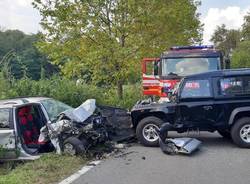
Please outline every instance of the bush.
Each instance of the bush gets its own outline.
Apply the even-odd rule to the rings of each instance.
[[[124,86],[124,95],[123,99],[119,99],[116,94],[116,90],[112,88],[103,88],[97,87],[93,85],[88,85],[84,84],[76,85],[75,81],[58,77],[52,77],[50,80],[46,79],[38,81],[31,80],[26,78],[25,79],[17,80],[12,81],[11,85],[5,85],[5,90],[1,90],[1,94],[0,98],[11,98],[33,96],[44,96],[53,98],[64,102],[74,107],[79,105],[86,100],[92,98],[96,99],[97,104],[104,105],[108,105],[126,108],[130,108],[141,98],[142,98],[140,85],[130,85]],[[3,78],[0,83],[4,83]]]

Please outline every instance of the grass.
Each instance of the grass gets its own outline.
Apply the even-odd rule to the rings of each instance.
[[[19,164],[14,170],[8,172],[7,170],[0,167],[0,184],[35,184],[33,183],[40,184],[47,184],[56,183],[62,180],[68,176],[72,174],[83,166],[86,162],[86,160],[80,157],[75,157],[63,155],[57,155],[53,153],[45,154],[39,159],[34,161],[27,162],[23,164]]]

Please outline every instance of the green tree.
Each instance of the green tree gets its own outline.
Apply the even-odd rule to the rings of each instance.
[[[54,63],[60,66],[64,75],[73,78],[85,77],[88,81],[99,85],[110,86],[116,86],[119,97],[121,98],[123,94],[123,86],[131,76],[135,74],[140,75],[140,61],[142,57],[157,56],[172,45],[189,44],[201,41],[201,25],[196,11],[199,4],[192,0],[73,0],[50,0],[44,1],[38,0],[34,0],[33,6],[37,8],[42,16],[41,24],[45,30],[44,39],[38,46],[40,50],[47,54]]]
[[[250,11],[244,18],[244,24],[242,26],[242,35],[244,40],[250,40]]]
[[[211,41],[214,43],[215,47],[223,51],[225,56],[229,57],[232,53],[234,49],[238,46],[239,43],[241,38],[241,34],[240,30],[228,29],[226,28],[225,24],[220,25],[222,26],[217,26],[217,27],[212,36]]]
[[[0,29],[0,61],[5,59],[5,63],[7,62],[11,73],[15,78],[19,79],[25,76],[36,80],[40,79],[41,65],[43,65],[47,72],[47,77],[51,75],[55,71],[55,67],[51,65],[48,61],[47,57],[43,54],[41,54],[35,46],[35,44],[40,38],[39,34],[27,35],[20,31],[16,30],[11,30],[1,31]],[[4,65],[0,65],[0,71],[3,66]]]
[[[245,67],[249,68],[250,66],[250,13],[248,13],[244,18],[244,23],[242,26],[242,40],[238,45],[234,52],[233,51],[232,62],[232,67],[237,68],[245,68]]]
[[[233,68],[250,68],[250,41],[242,41],[237,48],[233,53],[232,60],[232,64],[231,64]]]

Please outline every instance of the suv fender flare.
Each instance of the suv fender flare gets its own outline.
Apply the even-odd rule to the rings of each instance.
[[[249,111],[250,113],[250,106],[246,107],[242,107],[234,109],[231,114],[229,120],[229,125],[232,125],[234,121],[236,115],[241,112],[245,112]]]

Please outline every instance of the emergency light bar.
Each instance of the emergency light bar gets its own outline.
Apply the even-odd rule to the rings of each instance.
[[[200,46],[175,46],[170,48],[170,50],[185,50],[200,49],[214,49],[214,46],[212,45],[202,45]]]

